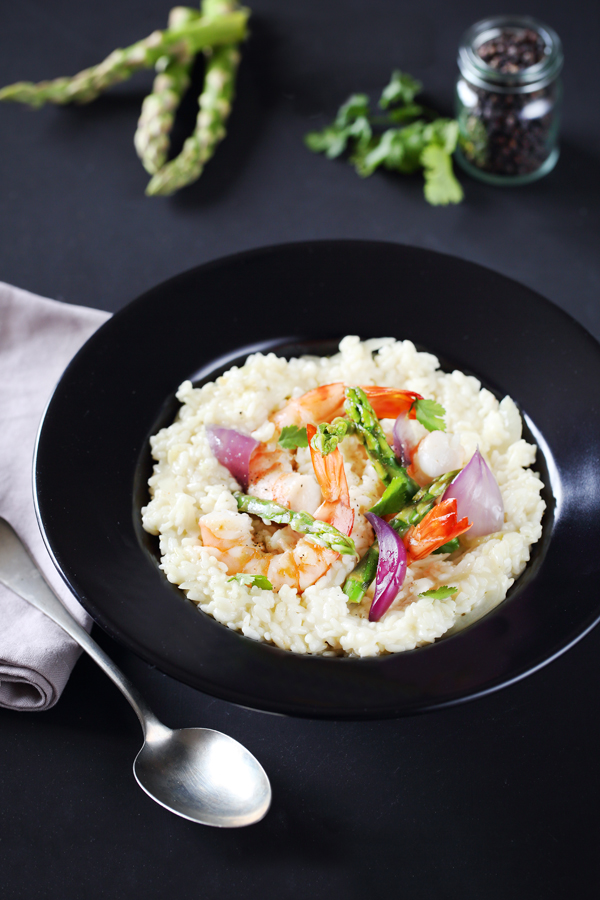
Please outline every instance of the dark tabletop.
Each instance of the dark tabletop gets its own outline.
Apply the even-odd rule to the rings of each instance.
[[[597,3],[536,0],[501,10],[475,0],[404,2],[400,0],[256,0],[228,136],[198,183],[170,199],[144,197],[146,176],[133,151],[132,134],[151,77],[143,73],[86,107],[31,111],[12,104],[0,106],[0,279],[49,297],[114,311],[159,281],[206,261],[260,245],[319,238],[365,238],[419,245],[476,261],[530,286],[563,308],[600,339],[598,179],[600,124],[598,101],[600,28]],[[151,668],[97,630],[98,640],[145,694],[159,716],[172,725],[203,725],[225,731],[248,746],[261,760],[273,783],[273,806],[264,822],[243,830],[221,831],[191,824],[167,813],[138,790],[130,768],[142,740],[136,718],[118,691],[89,659],[81,658],[57,707],[41,715],[0,711],[0,890],[3,900],[47,898],[198,897],[209,899],[391,896],[475,900],[597,896],[600,711],[600,632],[597,628],[564,656],[516,685],[466,705],[414,718],[358,723],[301,720],[248,711],[198,693]],[[423,201],[421,178],[379,174],[362,181],[346,163],[310,154],[301,143],[306,130],[324,125],[351,91],[379,92],[396,66],[423,80],[429,102],[451,116],[456,49],[462,32],[477,19],[499,12],[522,12],[542,18],[560,34],[565,49],[565,97],[560,160],[551,175],[527,187],[499,189],[459,175],[466,197],[459,207],[432,208]],[[71,0],[1,0],[0,84],[72,74],[163,25],[170,6],[158,0],[88,3]],[[195,116],[191,100],[182,109],[174,135],[178,147]]]

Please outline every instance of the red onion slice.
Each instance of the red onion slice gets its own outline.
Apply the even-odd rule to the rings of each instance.
[[[205,428],[210,448],[217,460],[228,469],[232,476],[242,485],[243,489],[247,491],[249,476],[249,462],[252,452],[260,444],[254,438],[231,429],[210,425]]]
[[[504,509],[502,497],[496,480],[478,448],[472,458],[445,491],[443,499],[456,498],[458,518],[468,517],[472,524],[468,537],[477,537],[487,535],[501,530],[504,520]]]
[[[407,468],[411,463],[411,453],[414,448],[412,437],[412,425],[407,413],[401,413],[396,420],[393,429],[393,449],[395,454],[401,465]]]
[[[395,599],[403,583],[406,574],[407,564],[407,554],[402,540],[396,532],[383,519],[372,513],[365,513],[366,517],[374,528],[379,544],[379,556],[377,569],[375,594],[369,611],[369,621],[379,621]]]

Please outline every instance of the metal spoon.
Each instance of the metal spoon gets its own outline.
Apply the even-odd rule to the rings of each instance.
[[[251,824],[263,818],[270,806],[271,788],[267,775],[255,757],[237,741],[217,731],[201,728],[169,729],[157,719],[135,687],[71,615],[48,584],[13,528],[0,516],[0,581],[49,617],[73,638],[98,664],[119,688],[136,712],[143,730],[145,741],[133,764],[134,775],[141,788],[155,801],[172,812],[191,821],[218,827],[238,827]]]

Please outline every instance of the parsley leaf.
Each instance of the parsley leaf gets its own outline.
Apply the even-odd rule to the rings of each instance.
[[[459,203],[463,198],[463,191],[453,172],[450,154],[435,144],[430,144],[423,151],[421,158],[424,168],[424,176],[425,180],[424,193],[427,200],[431,205],[446,205],[450,203]]]
[[[353,94],[348,99],[339,109],[334,124],[339,127],[342,128],[347,126],[360,117],[369,117],[369,96],[365,94]]]
[[[244,573],[240,573],[228,578],[228,582],[235,581],[247,586],[256,586],[265,590],[273,590],[273,586],[269,580],[264,576]]]
[[[422,169],[425,179],[424,194],[427,201],[433,205],[443,205],[460,202],[463,198],[463,191],[453,172],[451,156],[457,145],[459,130],[456,120],[440,117],[433,111],[414,102],[414,98],[422,89],[421,83],[407,74],[396,69],[381,95],[378,105],[386,113],[375,115],[371,114],[368,95],[354,94],[340,107],[334,121],[322,130],[306,134],[304,140],[307,147],[314,152],[322,152],[331,160],[348,151],[348,159],[360,177],[368,177],[380,167],[408,175]]]
[[[340,108],[333,123],[320,132],[309,132],[304,138],[306,146],[314,152],[324,152],[328,159],[333,159],[339,156],[346,150],[348,143],[351,139],[356,139],[358,145],[363,146],[371,139],[372,131],[368,116],[369,112],[369,101],[367,95],[361,94],[351,95]]]
[[[384,89],[379,100],[379,107],[386,110],[389,106],[400,102],[406,105],[411,104],[415,96],[421,92],[422,88],[422,84],[407,74],[403,73],[399,70],[394,70],[389,83]]]
[[[446,431],[446,425],[444,419],[445,413],[445,409],[434,400],[426,399],[420,399],[415,401],[414,405],[416,412],[416,419],[426,428],[430,431],[438,430],[442,431]]]
[[[436,589],[432,589],[419,594],[419,598],[429,598],[442,600],[450,598],[458,591],[458,587],[452,587],[444,585]]]
[[[388,129],[382,134],[377,142],[371,144],[365,148],[358,148],[349,160],[354,164],[359,175],[366,177],[370,175],[381,165],[390,170],[395,170],[408,174],[416,171],[421,167],[420,159],[423,149],[423,130],[425,126],[424,122],[418,121],[401,129],[397,128]]]
[[[427,125],[424,131],[424,139],[426,144],[433,144],[442,148],[446,153],[451,154],[456,148],[459,132],[457,120],[443,118],[439,118]]]
[[[302,427],[291,425],[282,428],[278,442],[283,449],[294,449],[298,447],[308,447],[308,441],[306,427]]]

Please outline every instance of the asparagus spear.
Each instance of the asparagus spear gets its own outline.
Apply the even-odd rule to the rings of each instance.
[[[157,74],[154,81],[152,91],[144,100],[134,139],[135,149],[147,172],[153,176],[166,162],[169,146],[169,135],[175,117],[175,113],[190,82],[190,71],[195,57],[184,42],[175,52],[159,59],[156,64]],[[178,29],[200,18],[200,11],[185,7],[175,7],[169,12],[168,29]]]
[[[456,476],[459,470],[454,470],[438,477],[426,487],[421,489],[414,495],[412,502],[391,519],[389,523],[402,538],[407,533],[410,527],[419,523],[434,505],[436,500],[442,495],[449,484]]]
[[[193,54],[207,47],[240,41],[245,38],[249,10],[242,8],[236,11],[212,18],[204,16],[181,27],[154,32],[144,39],[124,49],[117,49],[98,65],[83,71],[70,78],[60,78],[35,84],[28,82],[20,82],[0,89],[0,99],[26,103],[36,108],[46,103],[64,104],[74,101],[83,104],[94,99],[109,86],[127,79],[137,70],[154,66],[161,57],[186,52]]]
[[[355,425],[356,431],[362,440],[368,455],[379,476],[387,487],[395,477],[402,476],[407,477],[406,469],[399,464],[393,451],[388,444],[378,418],[365,393],[359,386],[346,389],[345,411]],[[414,483],[414,492],[418,488]]]
[[[206,163],[213,155],[217,145],[226,135],[225,123],[230,113],[234,93],[235,79],[240,59],[240,55],[236,45],[232,43],[212,50],[207,60],[203,92],[199,99],[199,110],[194,133],[186,140],[179,156],[169,162],[153,176],[146,189],[146,195],[169,195],[198,178],[201,174]],[[237,6],[234,0],[203,0],[202,11],[210,9],[214,16],[216,10],[221,10],[223,15]]]
[[[297,512],[289,509],[273,501],[261,499],[235,491],[234,496],[240,511],[256,515],[279,524],[288,524],[298,533],[310,535],[315,538],[317,542],[341,554],[352,554],[356,552],[353,540],[340,532],[332,525],[317,519],[305,512]]]
[[[389,523],[402,538],[411,526],[418,524],[433,507],[437,498],[444,492],[447,486],[459,472],[456,470],[440,476],[425,488],[421,488],[413,497],[412,502],[391,519]],[[360,602],[374,579],[376,575],[379,553],[378,542],[376,539],[354,569],[348,576],[342,589],[351,602]]]
[[[347,435],[355,433],[355,426],[353,421],[340,417],[335,417],[331,423],[320,423],[317,427],[317,431],[311,442],[314,449],[319,451],[324,457],[335,450],[340,441]]]

